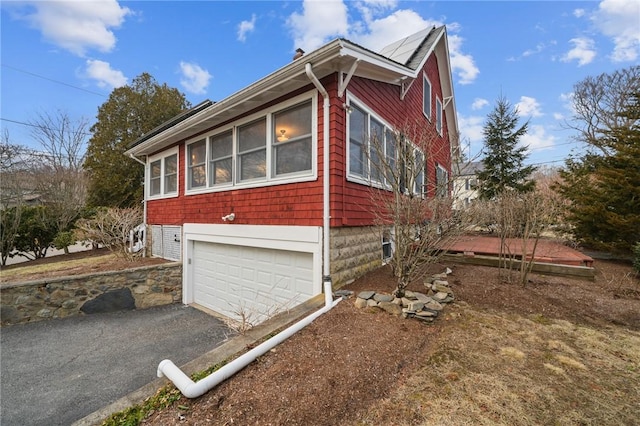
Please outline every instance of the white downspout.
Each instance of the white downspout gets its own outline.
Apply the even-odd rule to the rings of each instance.
[[[146,245],[148,236],[147,220],[147,206],[146,191],[146,187],[143,183],[143,216],[144,238],[144,242],[143,257],[146,257],[147,249]],[[146,181],[147,166],[146,162],[144,162],[136,157],[130,152],[129,157],[131,158],[144,166],[145,169],[144,178]]]
[[[305,70],[307,75],[323,97],[323,249],[323,285],[325,296],[325,306],[321,309],[299,321],[273,337],[199,381],[195,383],[170,360],[162,360],[157,369],[157,377],[166,377],[172,381],[186,398],[197,398],[232,376],[252,362],[308,325],[318,317],[330,310],[340,302],[342,298],[333,301],[331,276],[330,275],[330,202],[329,191],[330,187],[329,164],[329,109],[330,105],[328,93],[313,73],[311,63],[306,63]]]
[[[308,77],[323,97],[323,279],[325,291],[325,301],[327,305],[331,298],[332,291],[327,291],[327,284],[332,289],[332,284],[330,272],[330,172],[329,121],[329,111],[330,103],[328,93],[313,72],[311,63],[305,64],[305,71]]]

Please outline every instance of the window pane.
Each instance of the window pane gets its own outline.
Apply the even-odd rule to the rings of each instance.
[[[423,112],[427,118],[431,119],[431,85],[428,79],[425,76],[423,79]]]
[[[232,178],[232,158],[212,162],[212,178],[211,180],[213,185],[231,182]]]
[[[366,117],[365,113],[356,107],[352,107],[352,111],[349,117],[349,149],[350,153],[349,162],[349,169],[350,173],[365,177],[365,152],[363,148],[366,132]]]
[[[233,164],[232,158],[233,150],[233,134],[231,130],[222,134],[211,137],[210,142],[211,159],[210,166],[210,184],[213,185],[232,182]]]
[[[177,154],[175,154],[165,158],[165,175],[174,174],[178,173],[177,172]]]
[[[312,170],[312,103],[309,101],[278,113],[274,115],[273,159],[274,163],[273,167],[273,171],[275,175],[307,171]]]
[[[206,148],[205,139],[192,144],[188,148],[188,159],[189,163],[188,172],[188,188],[190,189],[205,186],[206,184]]]
[[[173,155],[169,156],[164,159],[165,168],[164,173],[165,173],[164,182],[164,194],[177,192],[177,154]]]
[[[241,155],[239,159],[240,180],[245,180],[263,178],[266,176],[266,150],[259,150],[247,154]]]
[[[425,163],[424,156],[421,151],[415,150],[415,165],[416,169],[415,174],[415,184],[414,193],[418,194],[422,194],[424,189],[424,175]]]
[[[150,168],[150,176],[152,179],[157,178],[159,178],[161,174],[161,160],[157,160],[157,161],[152,162]]]
[[[205,140],[202,140],[189,145],[189,165],[193,166],[194,165],[204,164],[206,156],[206,151]]]
[[[266,146],[266,119],[262,119],[238,128],[238,148],[240,153],[246,152],[258,148]]]
[[[161,160],[158,160],[151,163],[150,168],[150,181],[149,194],[151,196],[160,194],[161,188],[160,189],[161,181],[160,177],[161,175]]]
[[[371,126],[369,143],[370,145],[369,149],[370,151],[369,157],[370,163],[370,179],[377,181],[381,181],[382,172],[383,172],[380,159],[380,155],[384,155],[384,126],[374,119],[371,119]]]
[[[177,174],[172,174],[174,175],[169,175],[165,176],[165,185],[164,190],[165,194],[169,193],[173,193],[177,192]]]
[[[305,103],[275,114],[274,119],[274,143],[283,142],[299,137],[310,136],[312,132],[311,125],[312,122],[311,101]]]
[[[214,160],[230,156],[232,155],[232,145],[233,141],[232,136],[232,131],[211,137],[211,159]]]
[[[442,104],[441,102],[438,98],[436,101],[436,128],[439,133],[443,132],[442,131]]]
[[[385,153],[387,160],[387,164],[388,166],[386,170],[387,175],[386,179],[388,183],[392,183],[395,179],[394,176],[397,176],[396,161],[397,160],[396,147],[396,142],[395,135],[391,131],[387,129],[385,133],[386,133],[385,142]]]
[[[311,150],[312,146],[310,137],[289,143],[278,145],[275,147],[276,161],[276,167],[275,171],[276,175],[311,170],[311,166],[312,154]]]

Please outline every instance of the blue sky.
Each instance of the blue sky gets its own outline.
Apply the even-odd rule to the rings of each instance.
[[[529,163],[560,165],[571,149],[580,149],[563,123],[572,116],[571,95],[574,84],[589,76],[595,76],[638,64],[640,51],[640,2],[636,0],[572,1],[440,1],[424,2],[387,0],[257,1],[1,1],[1,93],[0,114],[2,131],[8,130],[10,142],[37,148],[26,123],[34,120],[39,112],[61,110],[75,120],[83,117],[93,124],[99,106],[106,101],[113,88],[126,84],[145,71],[159,82],[180,89],[194,105],[205,99],[219,101],[290,62],[297,46],[309,52],[335,37],[343,37],[374,50],[428,26],[445,24],[448,30],[457,110],[463,142],[473,157],[482,147],[482,125],[500,95],[518,107],[522,123],[529,119],[531,129],[522,142],[530,146]]]

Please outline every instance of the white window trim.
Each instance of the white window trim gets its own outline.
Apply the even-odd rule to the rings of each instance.
[[[431,122],[432,121],[433,111],[432,105],[433,93],[433,86],[427,76],[427,74],[423,72],[423,91],[422,108],[422,112],[425,117]],[[425,102],[424,95],[424,91],[425,93],[424,87],[425,83],[429,83],[429,97],[428,101],[429,109],[429,114],[426,113],[424,109]]]
[[[145,169],[145,195],[147,200],[153,200],[178,197],[179,193],[179,181],[180,161],[179,150],[177,146],[176,146],[168,150],[163,151],[147,158],[147,163]],[[177,168],[177,174],[176,178],[177,180],[176,191],[169,193],[165,193],[165,158],[176,154]],[[159,160],[161,161],[160,186],[160,193],[156,195],[150,195],[151,165],[154,162]]]
[[[316,91],[309,91],[263,110],[222,127],[188,140],[185,144],[185,172],[188,167],[188,146],[205,138],[206,142],[206,163],[207,183],[204,188],[188,189],[188,177],[185,173],[184,186],[186,196],[206,193],[219,192],[241,189],[265,187],[284,184],[313,181],[318,177],[317,157],[318,143],[318,103]],[[288,108],[310,100],[311,100],[311,139],[312,144],[311,151],[312,155],[311,164],[311,170],[279,176],[273,175],[272,153],[274,145],[272,127],[274,114]],[[238,159],[237,128],[266,116],[266,177],[243,181],[238,181]],[[232,182],[215,185],[210,184],[210,137],[231,130],[233,134]]]

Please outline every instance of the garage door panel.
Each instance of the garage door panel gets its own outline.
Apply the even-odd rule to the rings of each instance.
[[[264,319],[278,308],[290,308],[313,297],[313,254],[307,253],[195,241],[193,251],[193,293],[195,302],[230,317],[238,319],[238,311],[242,309]]]

